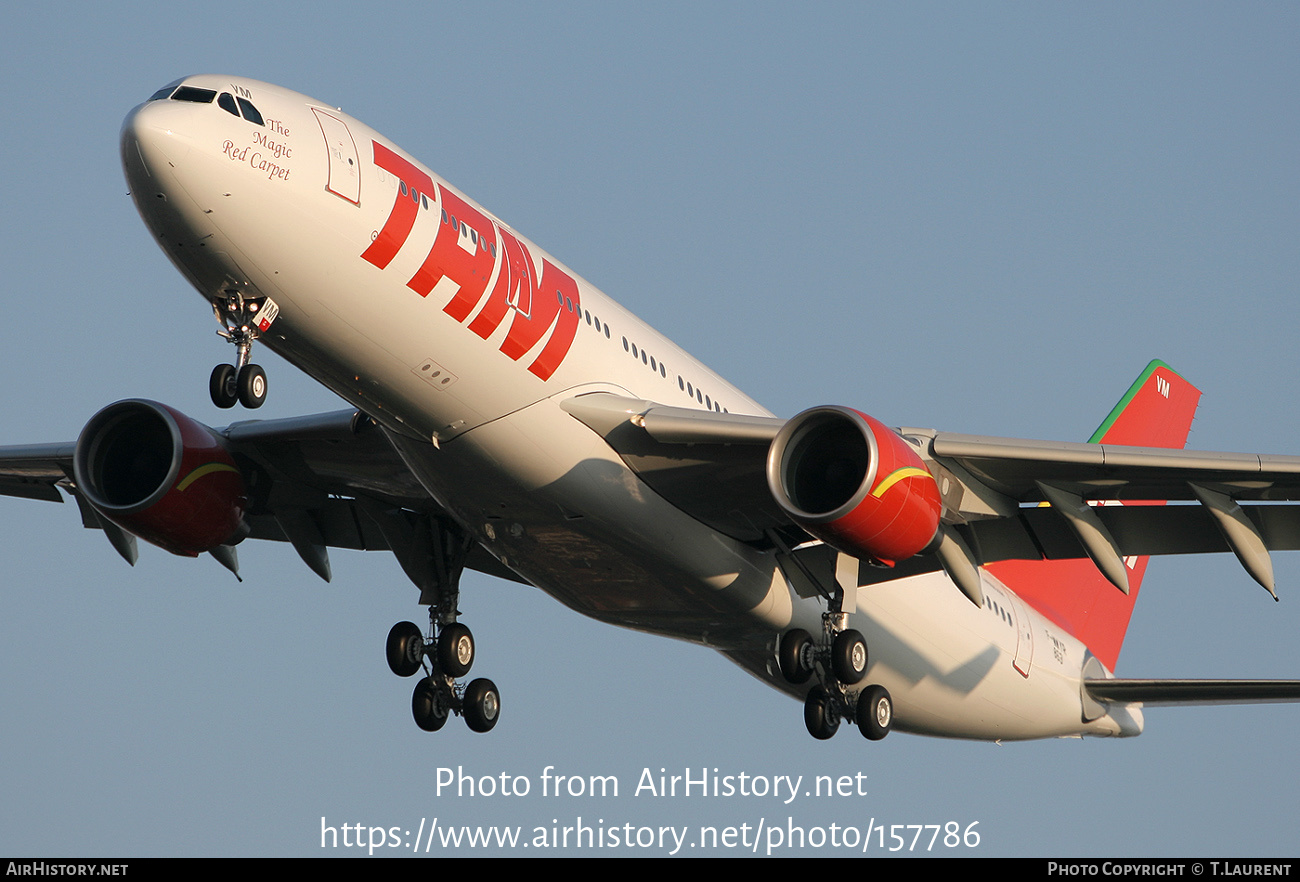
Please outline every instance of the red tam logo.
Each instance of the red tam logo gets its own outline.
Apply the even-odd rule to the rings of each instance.
[[[573,278],[542,257],[540,273],[529,247],[448,189],[437,185],[430,176],[401,155],[377,142],[372,142],[375,165],[397,176],[400,182],[389,218],[361,257],[380,269],[385,269],[409,239],[424,195],[442,203],[442,218],[426,258],[406,285],[422,297],[455,289],[442,310],[463,324],[481,303],[482,307],[468,327],[485,340],[499,328],[509,313],[514,314],[499,350],[515,361],[520,360],[550,332],[549,338],[527,370],[543,380],[548,380],[563,361],[575,338],[581,312],[578,286]],[[495,270],[496,280],[489,295],[488,286]]]

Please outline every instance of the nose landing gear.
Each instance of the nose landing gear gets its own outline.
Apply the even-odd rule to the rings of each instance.
[[[268,328],[278,314],[278,306],[269,298],[245,298],[240,291],[226,290],[224,299],[213,303],[214,313],[223,326],[217,333],[236,345],[238,352],[236,363],[216,365],[210,377],[209,389],[212,402],[219,408],[231,408],[237,402],[250,409],[260,408],[267,395],[267,378],[263,368],[249,362],[253,341]]]

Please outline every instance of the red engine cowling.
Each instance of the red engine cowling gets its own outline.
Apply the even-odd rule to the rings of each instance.
[[[244,516],[249,503],[245,480],[220,435],[208,427],[164,405],[146,400],[126,400],[107,406],[90,419],[77,441],[74,458],[74,474],[78,490],[97,512],[130,533],[176,554],[194,556],[223,544],[233,544],[248,535]]]
[[[772,442],[767,461],[768,486],[781,508],[806,531],[841,551],[858,556],[869,556],[889,563],[908,558],[926,548],[936,536],[942,507],[938,486],[918,455],[899,435],[873,418],[847,407],[829,406],[807,410],[788,421]]]

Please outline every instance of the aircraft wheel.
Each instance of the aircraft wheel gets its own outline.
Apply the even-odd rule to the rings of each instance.
[[[792,629],[783,636],[780,642],[778,653],[778,665],[785,679],[792,684],[801,684],[807,681],[813,673],[813,655],[814,645],[811,635],[803,629]]]
[[[864,637],[859,631],[851,629],[837,634],[832,645],[832,667],[837,678],[846,685],[853,685],[861,681],[866,673],[868,657],[867,648]]]
[[[267,393],[267,380],[265,372],[259,365],[248,364],[239,370],[237,382],[238,390],[238,398],[245,408],[256,409],[264,403]]]
[[[443,628],[439,636],[437,649],[439,662],[443,671],[453,677],[461,677],[468,673],[474,661],[475,649],[472,633],[468,627],[459,623],[454,623]]]
[[[890,731],[892,724],[892,700],[887,690],[881,685],[870,685],[859,694],[856,715],[856,722],[863,736],[870,740],[877,741],[883,739]]]
[[[804,716],[806,726],[810,734],[815,738],[821,740],[830,739],[835,733],[841,720],[838,705],[830,694],[821,686],[817,685],[810,690],[805,701]]]
[[[233,407],[238,400],[237,376],[234,366],[230,364],[219,364],[213,370],[210,376],[209,388],[211,400],[217,407],[225,409]]]
[[[412,715],[418,727],[427,732],[435,732],[442,728],[450,714],[445,694],[433,678],[422,678],[416,685],[412,698]]]
[[[464,696],[463,714],[470,729],[475,732],[488,732],[495,726],[499,718],[500,710],[500,694],[491,680],[481,678],[470,682],[465,691]]]
[[[397,676],[408,677],[420,670],[424,652],[424,638],[418,626],[410,622],[400,622],[393,626],[388,635],[386,646],[386,656],[390,668]]]

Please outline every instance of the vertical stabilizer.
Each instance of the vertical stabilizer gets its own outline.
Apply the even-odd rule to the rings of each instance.
[[[987,565],[986,570],[1034,608],[1082,641],[1105,666],[1113,671],[1148,562],[1148,557],[1124,558],[1130,589],[1128,596],[1116,588],[1089,559],[1025,561],[1006,561]],[[1201,392],[1162,361],[1153,359],[1089,439],[1093,443],[1172,448],[1184,448]],[[1163,504],[1158,502],[1130,502],[1125,504]]]

